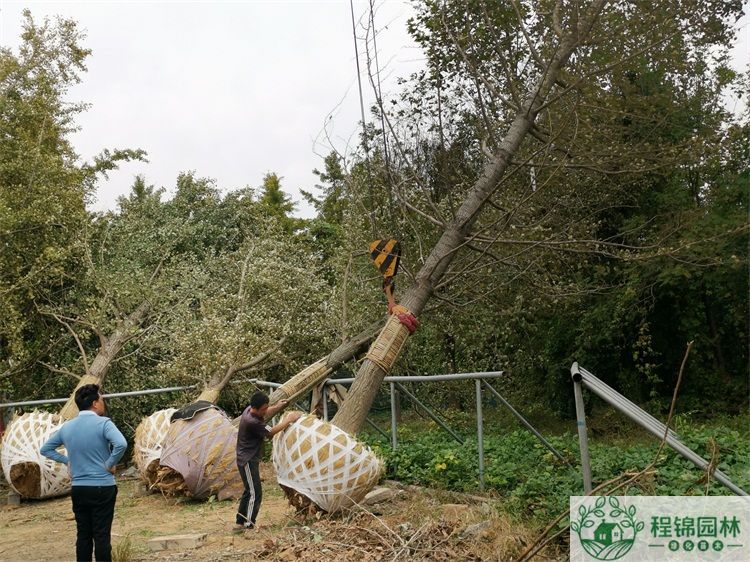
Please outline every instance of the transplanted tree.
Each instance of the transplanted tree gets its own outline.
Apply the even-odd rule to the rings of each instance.
[[[402,302],[418,315],[432,296],[457,305],[497,293],[496,281],[524,280],[528,292],[545,293],[552,299],[589,288],[588,278],[596,264],[607,267],[609,259],[684,258],[678,235],[681,220],[671,224],[631,212],[633,208],[659,193],[665,179],[684,164],[687,153],[700,160],[701,149],[717,139],[718,125],[706,130],[678,120],[689,115],[690,102],[708,91],[694,82],[695,74],[720,78],[709,90],[719,92],[724,72],[709,59],[708,53],[726,52],[733,34],[731,26],[741,12],[740,2],[652,2],[638,6],[603,2],[423,2],[411,29],[427,52],[429,69],[404,96],[404,106],[384,114],[391,143],[399,157],[391,187],[398,201],[411,215],[415,239],[438,239],[418,266],[415,282]],[[352,433],[360,428],[385,372],[367,359],[360,369],[346,402],[332,421]],[[460,172],[452,187],[425,177],[431,152],[440,158],[463,160],[463,167],[437,167]],[[437,144],[440,150],[424,151],[425,142]],[[704,244],[712,238],[703,238],[691,246]]]
[[[214,391],[213,401],[233,375],[258,366],[257,357],[272,354],[275,364],[290,367],[299,365],[300,360],[308,360],[330,331],[324,305],[328,297],[328,286],[320,276],[316,261],[300,242],[280,231],[271,219],[262,220],[257,226],[264,232],[262,236],[246,240],[236,251],[223,253],[204,261],[202,265],[205,283],[175,310],[168,327],[169,341],[174,357],[162,367],[182,380],[197,382]]]
[[[170,213],[160,199],[162,192],[147,186],[142,178],[136,178],[132,197],[120,199],[120,213],[107,213],[94,219],[86,231],[84,262],[86,266],[80,273],[76,284],[58,302],[45,302],[38,305],[41,313],[58,321],[65,329],[70,339],[50,352],[52,362],[46,360],[39,363],[52,371],[79,378],[78,385],[95,381],[101,383],[115,363],[125,356],[139,355],[145,351],[155,352],[154,345],[143,347],[145,336],[159,328],[159,322],[180,299],[185,299],[185,279],[191,279],[195,264],[194,256],[179,252],[179,248],[192,234],[190,222]],[[142,375],[121,369],[123,387],[139,387],[144,383]]]
[[[37,306],[41,303],[57,302],[62,294],[78,282],[80,273],[86,269],[84,235],[90,220],[85,205],[92,195],[97,175],[113,168],[118,160],[143,157],[140,151],[105,151],[90,164],[80,162],[69,141],[69,134],[75,130],[75,118],[86,106],[65,99],[70,86],[78,83],[90,51],[81,46],[83,36],[73,21],[59,19],[38,25],[25,10],[21,45],[17,53],[8,48],[0,49],[0,154],[0,234],[4,250],[0,255],[0,375],[0,386],[19,394],[28,394],[27,383],[36,384],[29,373],[34,371],[35,362],[46,355],[59,341],[59,323],[38,313]]]

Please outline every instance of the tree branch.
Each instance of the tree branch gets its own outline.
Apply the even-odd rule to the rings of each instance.
[[[72,378],[77,381],[80,381],[81,377],[65,369],[55,367],[47,363],[40,360],[39,363],[51,371],[58,373],[64,374]]]

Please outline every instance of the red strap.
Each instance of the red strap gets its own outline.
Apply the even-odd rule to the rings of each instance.
[[[398,313],[397,316],[400,322],[408,329],[410,334],[412,334],[416,331],[419,326],[419,322],[417,318],[413,314],[409,313]]]

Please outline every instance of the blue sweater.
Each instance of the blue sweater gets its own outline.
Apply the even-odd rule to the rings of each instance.
[[[79,413],[77,417],[64,423],[41,447],[41,454],[53,460],[70,466],[73,486],[108,486],[115,485],[114,476],[106,470],[116,464],[123,455],[127,446],[125,438],[109,418],[97,415],[94,411],[87,410]],[[56,451],[61,445],[67,449],[67,457]]]

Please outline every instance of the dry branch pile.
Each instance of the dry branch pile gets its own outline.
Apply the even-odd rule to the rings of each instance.
[[[322,559],[333,561],[349,561],[355,558],[363,562],[390,560],[470,561],[483,559],[468,553],[464,541],[460,539],[456,523],[433,522],[416,529],[406,523],[394,530],[374,529],[367,525],[368,516],[360,516],[347,523],[336,522],[329,524],[317,524],[314,529],[306,527],[293,530],[282,538],[274,540],[266,540],[261,548],[254,554],[261,559],[309,561],[317,562]],[[311,544],[320,546],[311,548]]]
[[[516,559],[533,537],[533,532],[520,523],[510,521],[489,510],[478,507],[467,507],[464,516],[455,518],[445,517],[442,506],[428,490],[412,490],[402,494],[396,499],[376,506],[376,513],[359,508],[344,511],[341,516],[308,518],[303,525],[288,528],[282,535],[267,539],[247,554],[254,559],[261,560],[315,562],[322,560],[339,561],[359,560],[363,562],[394,560],[436,561],[477,560],[505,562]],[[450,494],[441,494],[449,501],[456,501]],[[551,548],[543,554],[557,554]]]

